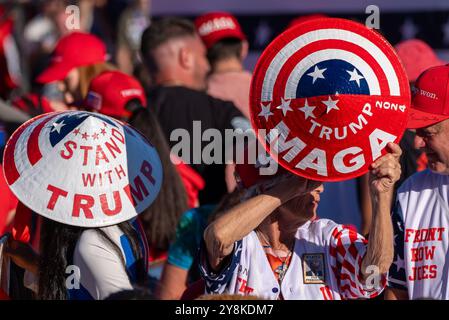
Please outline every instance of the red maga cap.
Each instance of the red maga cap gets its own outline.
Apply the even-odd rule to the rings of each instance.
[[[106,115],[120,118],[121,117],[129,117],[132,113],[125,109],[126,104],[133,99],[138,99],[143,106],[146,107],[146,99],[143,87],[141,85],[135,78],[119,71],[106,71],[97,76],[91,81],[86,99],[86,106],[98,112]]]
[[[252,124],[261,143],[282,166],[295,174],[317,181],[339,181],[354,178],[367,172],[371,163],[387,152],[386,146],[390,142],[398,142],[405,131],[410,102],[410,88],[405,72],[393,47],[378,33],[361,24],[349,20],[333,18],[318,18],[308,20],[286,30],[269,44],[257,62],[253,75],[250,93],[250,111]]]
[[[73,68],[107,61],[106,45],[99,38],[91,34],[79,32],[73,32],[60,39],[57,44],[53,53],[50,65],[46,70],[39,75],[36,81],[40,83],[48,83],[64,79]]]
[[[236,18],[232,15],[228,13],[224,12],[212,12],[199,17],[195,21],[195,25],[200,36],[207,48],[211,47],[217,42],[225,38],[235,38],[241,40],[245,40],[246,38]]]
[[[408,128],[421,128],[449,119],[449,65],[444,65],[442,66],[432,67],[423,72],[418,78],[413,89],[413,95],[412,104],[407,125]]]

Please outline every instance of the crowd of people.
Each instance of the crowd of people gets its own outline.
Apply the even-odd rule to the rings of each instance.
[[[173,17],[151,19],[148,0],[133,1],[117,18],[117,26],[105,18],[104,1],[78,1],[82,19],[78,30],[68,30],[64,22],[68,0],[45,1],[32,17],[28,17],[20,37],[13,31],[21,13],[15,5],[0,7],[0,98],[0,146],[4,155],[0,168],[0,238],[0,269],[8,267],[7,280],[1,271],[0,299],[195,299],[205,295],[247,295],[276,300],[303,299],[449,299],[447,247],[449,243],[449,68],[424,41],[413,39],[397,44],[395,48],[407,74],[413,94],[407,129],[400,142],[387,144],[387,153],[372,163],[368,174],[348,181],[325,183],[297,176],[280,166],[274,176],[261,175],[259,160],[254,164],[225,158],[225,150],[237,148],[236,143],[202,138],[214,129],[224,137],[227,131],[246,133],[251,127],[250,94],[252,75],[243,65],[249,50],[249,43],[236,18],[228,12],[211,12],[191,20]],[[203,149],[222,150],[212,163],[203,159]],[[296,19],[289,27],[326,16],[318,15]],[[257,145],[255,137],[249,136],[244,146],[246,150]],[[64,185],[52,186],[53,177]],[[64,147],[52,149],[65,138]],[[265,151],[257,156],[267,160]]]

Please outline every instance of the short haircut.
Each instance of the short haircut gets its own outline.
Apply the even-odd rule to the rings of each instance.
[[[234,38],[224,38],[216,43],[208,49],[207,56],[209,62],[212,66],[219,61],[226,60],[231,58],[235,58],[240,59],[243,45],[243,43],[240,39]]]
[[[178,18],[169,18],[165,18],[152,22],[148,28],[143,33],[141,41],[141,52],[143,60],[145,61],[151,74],[154,74],[158,72],[157,64],[151,52],[161,45],[173,39],[187,37],[192,37],[196,35],[196,30],[194,24],[189,20]]]

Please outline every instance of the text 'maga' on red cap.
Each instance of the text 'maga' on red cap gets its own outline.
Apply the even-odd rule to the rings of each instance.
[[[217,42],[223,39],[228,38],[235,38],[241,40],[245,40],[246,38],[237,20],[234,16],[229,13],[223,12],[212,12],[199,17],[195,21],[195,25],[200,36],[207,48],[211,47]]]

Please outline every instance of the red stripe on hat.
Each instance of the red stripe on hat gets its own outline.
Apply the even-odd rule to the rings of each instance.
[[[387,78],[382,68],[373,57],[371,53],[367,52],[366,50],[359,46],[350,42],[341,40],[322,40],[316,41],[303,47],[292,55],[281,68],[278,75],[278,79],[276,79],[273,89],[273,100],[280,99],[276,94],[282,94],[282,98],[284,95],[285,89],[288,79],[291,74],[293,69],[296,65],[293,61],[302,61],[307,56],[318,51],[331,49],[347,51],[355,54],[366,62],[372,69],[377,78],[382,95],[389,95],[390,91]]]
[[[25,130],[34,122],[40,119],[45,116],[48,116],[48,114],[42,114],[26,122],[19,127],[13,134],[9,140],[6,146],[4,151],[4,155],[3,164],[5,177],[8,185],[12,185],[20,176],[16,166],[14,154],[16,147],[17,142],[20,137]]]
[[[34,165],[42,158],[42,154],[39,147],[39,136],[42,129],[48,122],[56,116],[57,115],[53,115],[44,120],[38,125],[35,127],[30,135],[27,146],[27,155],[31,165],[33,166]]]
[[[21,126],[10,139],[5,149],[3,163],[7,165],[3,166],[4,170],[4,174],[8,185],[12,185],[20,176],[15,163],[14,158],[14,153],[16,145],[18,139],[26,128],[25,126]]]

